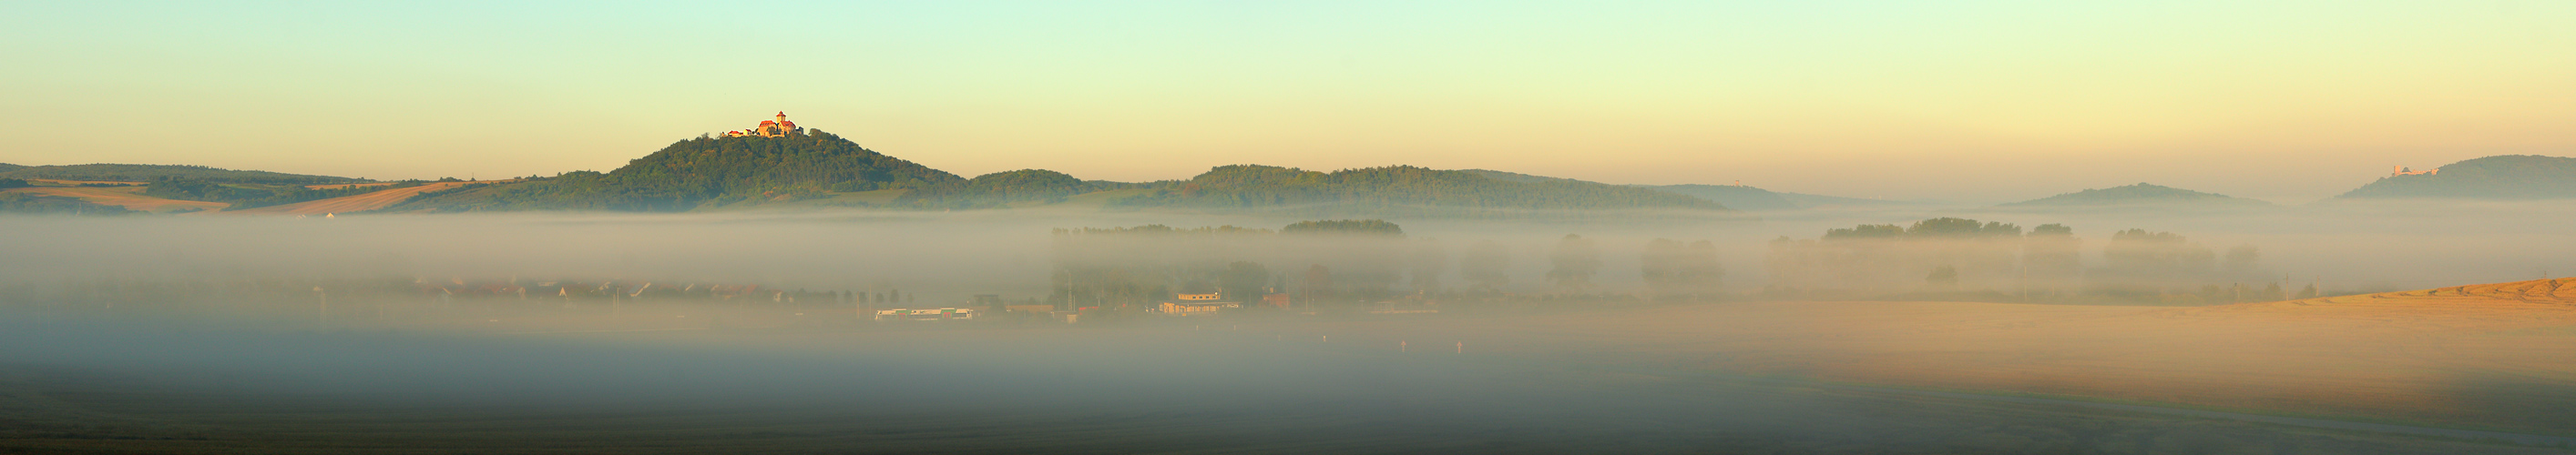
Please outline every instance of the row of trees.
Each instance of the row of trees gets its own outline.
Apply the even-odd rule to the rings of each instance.
[[[1772,241],[1764,263],[1772,276],[1770,292],[1805,297],[1852,297],[1927,292],[1986,292],[2016,295],[2068,296],[2083,295],[2106,298],[2172,300],[2170,296],[2201,296],[2209,287],[2232,283],[2265,283],[2277,279],[2260,266],[2260,250],[2248,244],[2231,248],[2223,255],[2180,234],[2132,229],[2113,233],[2102,249],[2103,263],[2087,268],[2082,255],[2084,241],[2068,226],[2056,224],[2039,225],[2025,233],[2017,225],[1957,218],[1933,218],[1902,226],[1889,224],[1827,230],[1819,239],[1780,238]]]
[[[1476,242],[1453,256],[1448,245],[1436,239],[1407,237],[1400,226],[1381,220],[1302,221],[1277,230],[1225,226],[1180,229],[1159,225],[1113,228],[1061,229],[1055,232],[1053,258],[1055,262],[1053,299],[1061,306],[1078,308],[1150,303],[1177,293],[1221,293],[1235,300],[1251,300],[1263,294],[1288,293],[1297,301],[1326,304],[1376,302],[1399,298],[1428,298],[1455,294],[1442,280],[1454,269],[1465,281],[1464,296],[1497,296],[1512,283],[1513,256],[1504,244],[1489,240]],[[1667,300],[1716,297],[1724,274],[1714,242],[1654,239],[1638,250],[1640,270],[1651,296]],[[1595,240],[1567,234],[1548,252],[1546,281],[1556,296],[1588,296],[1598,291],[1595,281],[1603,272],[1603,251]]]

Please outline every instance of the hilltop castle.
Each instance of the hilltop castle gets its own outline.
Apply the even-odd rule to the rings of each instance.
[[[788,121],[782,110],[777,114],[774,120],[767,120],[760,122],[756,128],[752,129],[725,132],[722,136],[729,137],[759,136],[764,137],[781,137],[801,132],[802,128],[796,126],[792,121]]]

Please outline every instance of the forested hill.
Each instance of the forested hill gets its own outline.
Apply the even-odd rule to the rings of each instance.
[[[426,196],[386,209],[390,211],[571,210],[676,211],[746,202],[783,201],[821,197],[830,192],[851,192],[899,188],[921,188],[962,181],[958,176],[872,151],[837,136],[810,128],[807,133],[780,137],[701,137],[679,141],[606,174],[584,171],[521,183],[485,186]]]
[[[942,183],[915,189],[894,200],[892,205],[904,208],[937,209],[966,209],[1001,208],[1020,203],[1049,204],[1063,202],[1072,196],[1091,192],[1137,186],[1133,184],[1095,181],[1084,181],[1056,171],[1035,169],[991,173],[966,180]]]
[[[29,166],[0,164],[0,178],[114,181],[149,181],[165,179],[187,179],[223,183],[290,185],[295,184],[330,184],[371,182],[365,179],[243,170],[232,170],[201,166],[179,165],[91,164],[74,165]]]
[[[2541,199],[2576,198],[2576,158],[2529,155],[2501,155],[2467,160],[2440,167],[2437,173],[2426,175],[2409,175],[2385,177],[2339,196],[2345,199],[2427,198],[2510,199]]]
[[[2268,202],[2142,183],[2132,185],[2100,189],[2091,189],[2044,198],[2000,205],[2004,207],[2073,207],[2084,206],[2099,207],[2132,206],[2189,207],[2251,207],[2270,206]]]
[[[1729,211],[1718,203],[1682,195],[1648,189],[1569,180],[1514,181],[1491,178],[1476,172],[1439,170],[1405,166],[1341,170],[1328,173],[1270,166],[1236,165],[1219,167],[1186,181],[1161,182],[1150,192],[1110,202],[1112,208],[1262,209],[1276,208],[1361,213],[1488,215],[1507,216],[1518,212],[1639,209],[1670,209],[1704,211]]]

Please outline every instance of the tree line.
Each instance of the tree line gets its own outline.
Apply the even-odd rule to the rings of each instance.
[[[2261,267],[2259,248],[2248,244],[2229,248],[2223,256],[2211,248],[2179,234],[2132,229],[2114,232],[2101,247],[2102,263],[2088,267],[2083,256],[2084,241],[2068,226],[2047,223],[2025,231],[2013,224],[1944,217],[1918,221],[1909,226],[1886,224],[1829,229],[1816,239],[1779,238],[1770,242],[1765,264],[1772,277],[1764,293],[1783,298],[1861,298],[1916,294],[1940,294],[1966,298],[2185,304],[2277,300],[2290,296],[2280,290],[2277,276]]]

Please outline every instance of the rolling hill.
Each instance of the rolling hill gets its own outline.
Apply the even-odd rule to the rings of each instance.
[[[88,204],[119,207],[129,210],[159,213],[167,213],[223,210],[231,204],[216,202],[170,199],[140,194],[145,187],[135,186],[118,187],[35,187],[11,189],[5,192],[34,196],[70,198]]]
[[[1001,208],[1018,204],[1053,204],[1067,202],[1072,196],[1125,187],[1133,185],[1111,182],[1087,182],[1059,172],[1036,169],[1026,169],[985,174],[966,180],[938,184],[904,193],[889,204],[901,207],[951,209]]]
[[[1691,196],[1715,202],[1735,209],[1753,211],[1792,210],[1808,207],[1793,201],[1781,194],[1758,188],[1744,186],[1684,184],[1677,185],[1652,186],[1647,188]]]
[[[2467,160],[2443,166],[2434,174],[2388,176],[2338,196],[2338,199],[2441,198],[2518,200],[2576,198],[2576,158],[2529,155],[2501,155]]]
[[[2047,208],[2052,207],[2150,207],[2173,208],[2260,207],[2273,205],[2268,202],[2142,183],[2126,186],[2098,189],[2091,189],[2033,200],[2003,204],[1999,207]]]
[[[1905,202],[1781,192],[1740,185],[1679,184],[1675,185],[1626,185],[1635,187],[1648,188],[1692,196],[1718,203],[1732,209],[1750,211],[1791,210],[1831,206],[1868,206],[1913,204]],[[1480,169],[1458,170],[1498,180],[1521,182],[1570,182],[1595,183],[1581,180]]]
[[[387,208],[394,211],[592,210],[671,212],[738,204],[756,204],[828,197],[830,193],[930,187],[964,180],[958,176],[869,150],[845,139],[816,129],[803,134],[775,137],[701,137],[679,141],[608,173],[576,171],[549,178],[432,194]]]
[[[386,208],[409,200],[421,194],[455,189],[471,185],[494,184],[509,184],[516,180],[464,182],[454,181],[431,182],[418,185],[385,189],[361,194],[301,202],[221,212],[227,214],[272,215],[317,215],[366,212]]]
[[[1189,180],[1154,184],[1151,192],[1112,201],[1111,208],[1171,208],[1220,211],[1307,211],[1352,214],[1391,214],[1489,216],[1516,216],[1537,211],[1609,210],[1676,210],[1714,212],[1733,211],[1715,202],[1651,189],[1567,180],[1496,179],[1477,172],[1437,170],[1406,166],[1340,170],[1328,173],[1273,166],[1237,165],[1218,167]]]
[[[264,171],[232,170],[200,166],[178,165],[95,164],[38,166],[0,165],[0,178],[141,182],[163,179],[190,179],[221,183],[266,184],[334,184],[371,182],[371,180],[345,177],[291,174]]]

